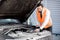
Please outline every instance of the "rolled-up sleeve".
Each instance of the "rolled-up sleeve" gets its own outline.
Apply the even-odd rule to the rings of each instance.
[[[48,23],[50,16],[50,12],[51,11],[47,10],[45,20],[40,28],[41,29],[43,29]]]

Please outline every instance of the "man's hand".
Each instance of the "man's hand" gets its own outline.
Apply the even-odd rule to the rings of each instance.
[[[38,29],[35,29],[34,32],[42,32],[44,30],[42,29],[43,30]]]
[[[40,32],[40,29],[35,29],[34,32]]]

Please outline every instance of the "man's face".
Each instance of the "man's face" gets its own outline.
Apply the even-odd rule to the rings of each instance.
[[[38,7],[37,8],[38,11],[42,11],[42,6],[40,6]]]

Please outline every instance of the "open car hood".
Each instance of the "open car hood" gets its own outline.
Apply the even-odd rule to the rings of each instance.
[[[39,0],[1,0],[0,3],[0,18],[17,18],[22,22],[26,21],[27,20],[27,16],[34,7],[38,1]]]

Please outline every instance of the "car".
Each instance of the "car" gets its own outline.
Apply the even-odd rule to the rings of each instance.
[[[17,19],[0,19],[0,40],[12,40],[10,39],[15,40],[44,40],[42,39],[47,40],[49,40],[47,39],[51,40],[51,33],[50,32],[45,30],[42,32],[34,32],[32,31],[31,33],[31,28],[32,30],[31,26],[30,26],[26,24],[21,24],[19,20]],[[46,34],[47,34],[47,35],[46,36]]]
[[[51,33],[50,32],[45,30],[42,32],[33,32],[32,27],[33,26],[28,25],[26,22],[26,21],[35,9],[36,8],[39,3],[40,5],[40,1],[42,0],[37,1],[39,0],[1,0],[0,3],[0,40],[51,40]]]

